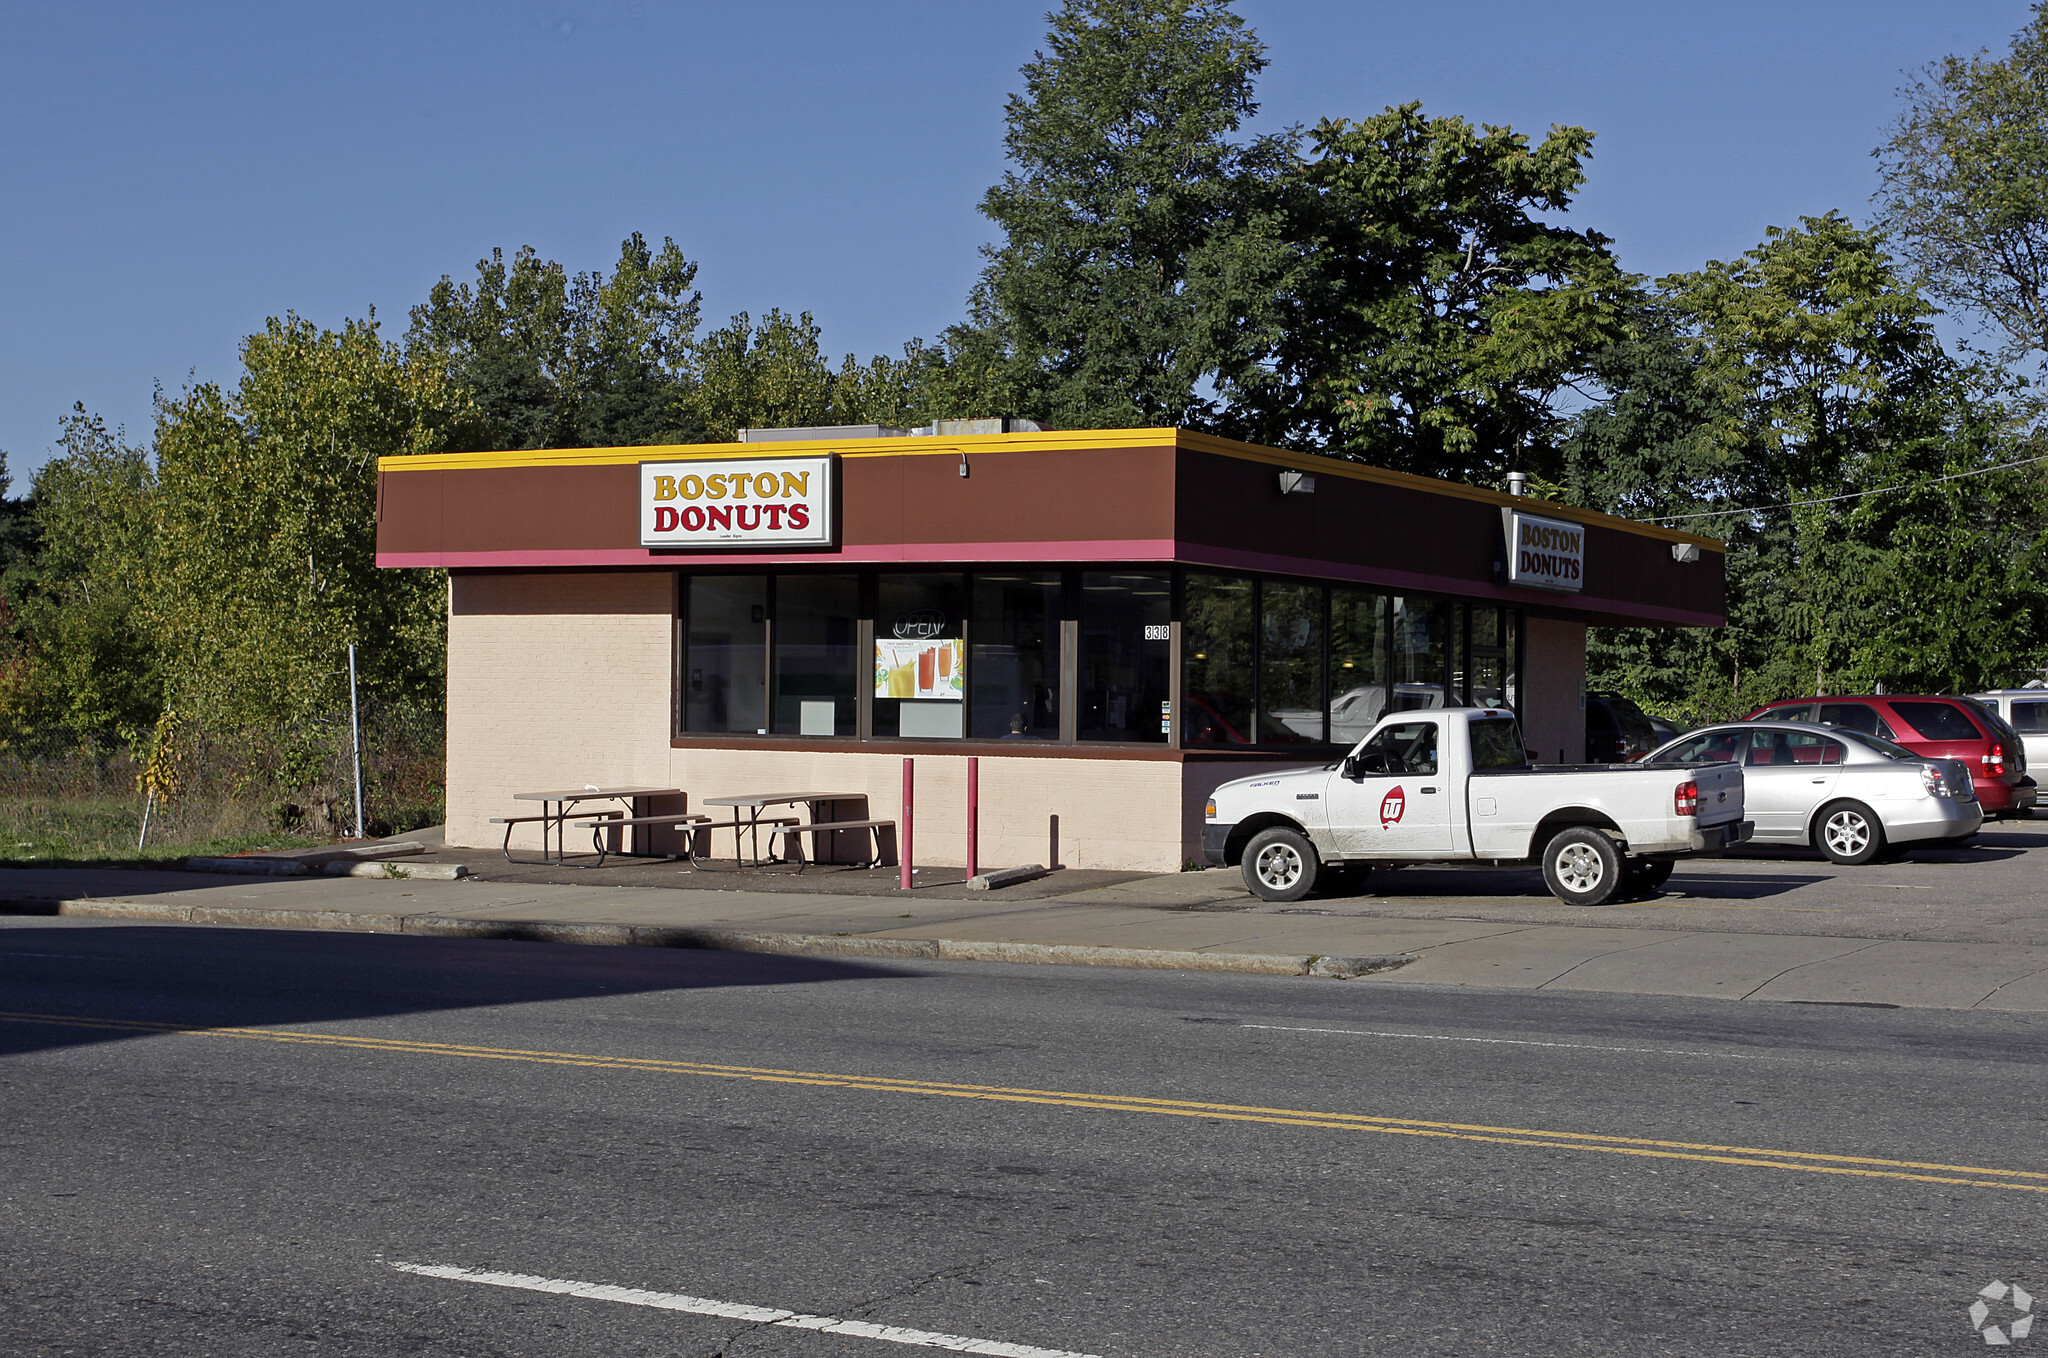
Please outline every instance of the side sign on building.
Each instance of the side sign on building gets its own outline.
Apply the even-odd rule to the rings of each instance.
[[[639,465],[640,545],[652,548],[781,548],[833,546],[837,462],[826,456],[644,462]]]
[[[1506,540],[1508,583],[1528,587],[1573,592],[1581,591],[1584,565],[1585,529],[1583,525],[1534,516],[1503,507],[1502,514]]]

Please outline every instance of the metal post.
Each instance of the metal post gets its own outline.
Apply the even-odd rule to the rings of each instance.
[[[357,685],[356,646],[350,642],[348,649],[354,777],[355,838],[365,838],[365,822],[361,746],[361,731]]]
[[[156,793],[153,786],[148,790],[144,815],[142,819],[138,841],[138,851],[144,847]]]
[[[978,874],[978,757],[969,756],[967,762],[966,874],[970,880]]]
[[[912,889],[912,861],[914,785],[913,758],[903,758],[899,848],[899,888],[905,890]]]

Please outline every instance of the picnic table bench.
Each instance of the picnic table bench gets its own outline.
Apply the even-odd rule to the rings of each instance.
[[[638,854],[608,850],[604,842],[605,832],[610,829],[647,826],[689,826],[692,839],[698,828],[715,828],[710,823],[710,817],[699,813],[683,813],[656,815],[624,816],[615,811],[596,814],[591,820],[575,822],[575,829],[591,828],[597,863],[591,866],[601,867],[608,856],[653,858],[657,861],[669,861],[686,856],[694,857],[686,844],[685,854]]]
[[[637,801],[657,797],[679,797],[684,795],[680,789],[653,787],[602,787],[587,784],[583,788],[514,793],[513,800],[541,802],[540,814],[492,818],[490,823],[506,825],[502,850],[508,862],[563,867],[567,859],[565,838],[571,814],[589,815],[592,819],[608,819],[614,825],[630,820]],[[513,857],[510,841],[518,825],[540,822],[542,833],[541,858],[523,860]],[[571,808],[583,801],[626,801],[628,809],[624,811],[572,812]],[[549,856],[550,828],[553,832],[554,854]],[[604,860],[600,850],[599,865]]]
[[[817,819],[819,805],[840,802],[865,802],[865,793],[779,792],[702,799],[705,806],[729,806],[737,809],[733,822],[715,827],[734,830],[736,859],[744,865],[762,868],[772,861],[790,861],[773,850],[777,840],[791,853],[800,872],[805,865],[800,836],[805,833],[863,830],[872,840],[873,851],[865,863],[871,865],[880,858],[880,829],[895,824],[891,821]],[[766,808],[801,805],[810,807],[813,819],[805,825],[790,817],[764,818],[762,813]],[[764,828],[770,832],[772,858],[763,858],[758,837]],[[741,835],[747,838],[746,852],[741,849]],[[749,813],[744,819],[736,813],[741,808]]]
[[[862,837],[870,846],[870,852],[864,860],[854,866],[873,867],[879,863],[882,855],[881,830],[895,828],[895,820],[815,821],[805,824],[791,824],[773,831],[771,837],[782,839],[784,847],[783,857],[794,860],[800,873],[807,864],[803,852],[801,838],[804,834],[834,833],[859,830],[866,832]],[[818,843],[814,837],[813,846],[815,852]]]

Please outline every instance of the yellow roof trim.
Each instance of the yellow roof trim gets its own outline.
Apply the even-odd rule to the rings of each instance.
[[[642,462],[808,455],[836,453],[843,457],[957,456],[964,451],[991,453],[1171,446],[1318,474],[1393,486],[1505,507],[1677,543],[1690,543],[1712,551],[1725,551],[1725,544],[1715,539],[1555,502],[1361,464],[1330,456],[1271,448],[1184,429],[1161,427],[933,437],[925,436],[598,448],[463,452],[379,457],[379,472],[628,465]]]
[[[379,471],[482,469],[486,468],[627,465],[648,461],[675,461],[749,456],[814,455],[833,451],[848,458],[918,455],[957,455],[964,449],[988,452],[1031,451],[1173,445],[1181,431],[1169,428],[1090,430],[933,437],[928,436],[652,446],[445,453],[379,457]]]

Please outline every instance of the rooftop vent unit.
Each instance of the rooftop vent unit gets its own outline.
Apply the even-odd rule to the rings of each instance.
[[[1019,417],[935,421],[932,425],[916,428],[909,431],[912,436],[926,436],[949,437],[1002,434],[1025,432],[1043,432],[1043,426],[1037,421]]]
[[[904,437],[909,431],[903,429],[873,424],[859,425],[813,426],[764,429],[742,429],[738,431],[738,441],[742,443],[898,437]]]

